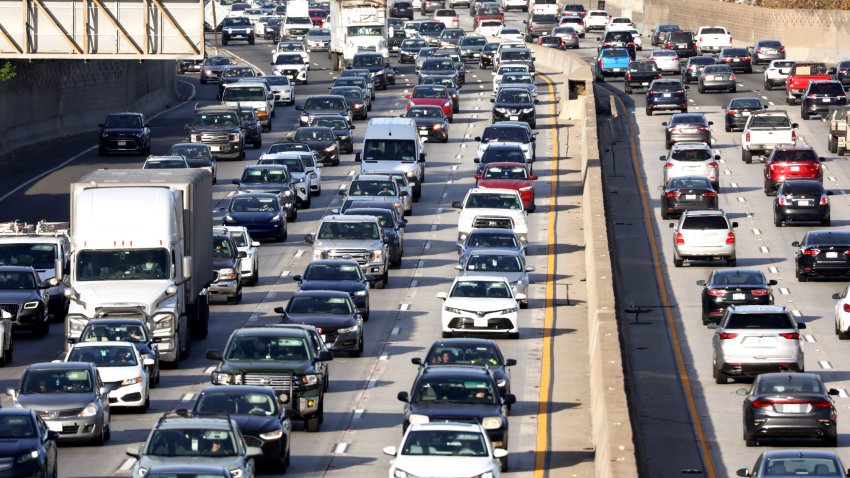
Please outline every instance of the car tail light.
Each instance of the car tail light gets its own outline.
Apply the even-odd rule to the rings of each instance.
[[[696,128],[696,130],[701,131],[708,131],[709,129],[708,127],[704,126],[700,126]]]
[[[797,332],[792,332],[790,333],[780,333],[779,336],[789,340],[799,340],[801,335]]]
[[[811,93],[806,95],[807,98],[815,98],[818,96],[814,93]]]
[[[682,233],[677,233],[675,238],[676,244],[677,245],[684,245],[685,243],[684,237]]]
[[[532,24],[533,25],[529,25],[529,29],[532,31],[534,31],[534,25]]]
[[[717,197],[717,194],[714,192],[707,192],[702,195],[704,197]]]
[[[632,76],[633,75],[629,74],[627,76],[627,81],[631,81],[632,80]]]
[[[727,244],[734,244],[735,242],[735,236],[734,232],[730,232],[727,234],[726,243]]]
[[[728,110],[728,115],[733,116],[737,114],[739,112],[736,110]]]
[[[666,197],[671,198],[677,198],[681,196],[681,194],[680,193],[676,191],[674,191],[666,193]]]
[[[708,167],[715,168],[719,167],[717,162],[710,162],[709,164],[708,162]]]
[[[748,143],[751,139],[750,135],[750,131],[747,131],[745,135],[746,140]]]
[[[683,89],[684,90],[679,90],[675,92],[675,93],[679,95],[684,94],[685,94],[685,90]]]
[[[843,306],[843,311],[846,312],[850,312],[850,303],[844,303]]]
[[[710,296],[719,297],[723,297],[727,294],[727,290],[717,289],[711,289],[707,291]]]
[[[786,205],[786,199],[784,196],[780,196],[777,200],[778,204],[782,206]]]
[[[698,42],[702,42],[703,41],[702,37],[698,37]]]
[[[662,79],[662,75],[660,73],[657,78],[658,79]]]
[[[796,130],[793,130],[792,128],[791,136],[792,142],[796,143]],[[749,142],[749,131],[747,134],[747,139]]]
[[[777,51],[780,53],[785,53],[785,48],[781,48]]]
[[[665,168],[669,169],[673,167],[674,165],[673,163],[669,162],[668,161],[665,165]]]
[[[735,81],[736,79],[735,75],[733,72],[730,77],[730,81]]]
[[[719,339],[724,340],[733,339],[737,337],[739,335],[736,333],[732,333],[724,332],[719,334]]]
[[[753,296],[761,297],[769,294],[769,290],[767,289],[754,289],[750,291]]]
[[[823,400],[812,400],[814,401],[810,401],[810,405],[814,408],[829,408],[831,405],[829,401]]]
[[[765,408],[773,406],[773,401],[771,400],[755,400],[751,404],[753,408]]]
[[[826,195],[822,195],[820,200],[819,205],[824,206],[829,204],[829,201],[827,196]]]
[[[814,256],[818,255],[820,253],[819,249],[813,248],[809,249],[804,249],[802,252],[803,255],[807,255]]]
[[[693,71],[693,66],[688,66],[687,69],[689,71]]]
[[[758,49],[754,51],[757,53],[761,53],[759,54],[763,53],[763,50],[762,49]]]
[[[742,57],[741,59],[744,61],[751,61],[751,57]]]

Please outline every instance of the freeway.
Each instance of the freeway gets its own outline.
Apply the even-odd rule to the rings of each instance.
[[[432,341],[440,337],[438,323],[441,304],[435,293],[446,290],[454,274],[456,212],[450,208],[474,182],[472,175],[477,144],[472,140],[490,123],[491,72],[470,67],[466,86],[461,91],[461,110],[451,127],[449,144],[428,144],[428,179],[406,230],[405,257],[401,268],[391,271],[387,290],[373,291],[373,312],[366,328],[366,348],[362,358],[337,357],[331,364],[331,381],[322,431],[308,435],[299,424],[294,425],[291,476],[385,476],[389,458],[381,454],[382,446],[396,445],[401,436],[401,403],[393,399],[397,392],[409,389],[417,371],[409,359],[421,355]],[[104,448],[65,446],[60,453],[60,477],[126,476],[133,462],[123,453],[126,445],[142,441],[163,411],[190,406],[193,398],[208,381],[212,363],[203,357],[207,349],[221,348],[232,331],[242,325],[276,323],[273,307],[283,304],[296,286],[290,277],[303,271],[311,256],[310,246],[301,240],[340,199],[336,192],[359,170],[351,155],[343,155],[340,166],[323,168],[323,194],[289,226],[289,239],[283,244],[266,243],[260,249],[260,284],[244,291],[243,301],[237,305],[214,304],[211,308],[211,330],[206,340],[192,342],[192,356],[177,369],[164,372],[161,384],[152,391],[150,412],[143,414],[115,413],[112,423],[112,439]],[[530,216],[530,265],[536,266],[528,310],[520,311],[523,331],[519,341],[499,341],[505,355],[520,361],[511,378],[518,401],[511,411],[510,443],[512,476],[532,476],[541,443],[538,439],[538,410],[545,324],[543,307],[547,276],[547,231],[551,227],[549,210],[553,172],[552,151],[558,151],[553,125],[554,99],[550,89],[542,85],[538,129],[537,196],[538,212]],[[39,157],[39,161],[0,160],[15,167],[0,180],[5,195],[0,197],[5,217],[26,220],[65,220],[68,216],[68,184],[94,168],[140,168],[141,157],[97,157],[94,134],[40,145],[27,154]],[[152,119],[153,154],[164,154],[170,145],[186,138],[184,125],[190,121],[194,104],[214,104],[217,85],[199,85],[196,75],[179,76],[181,95],[192,100],[175,106]],[[24,336],[16,336],[15,362],[0,371],[0,387],[14,387],[26,364],[57,359],[63,347],[61,324],[54,324],[48,336],[37,341]],[[404,112],[404,95],[417,81],[411,65],[399,65],[398,85],[378,93],[371,116],[395,116]],[[312,53],[309,85],[296,85],[297,105],[311,94],[325,93],[335,76],[324,53]],[[243,167],[254,162],[264,149],[249,150],[246,161],[219,162],[218,183],[214,188],[214,203],[220,207],[233,191],[230,179],[238,177]],[[233,45],[225,52],[268,72],[271,43],[260,40],[253,46]],[[280,107],[271,133],[264,134],[264,146],[280,140],[297,125],[297,112],[291,107]],[[592,466],[577,464],[571,471],[578,476],[592,476]],[[587,433],[572,440],[587,449],[591,446]],[[355,139],[361,141],[366,122],[356,122]],[[588,428],[586,410],[577,429]],[[583,378],[582,367],[564,364]],[[471,31],[470,17],[464,17],[462,26]],[[519,26],[520,14],[512,14],[510,21]],[[558,74],[550,72],[551,81],[564,81]],[[554,370],[552,376],[567,377],[571,374]]]
[[[638,414],[634,419],[644,476],[663,477],[698,470],[707,476],[732,477],[739,468],[752,467],[760,451],[798,447],[819,448],[820,442],[803,440],[765,441],[759,449],[747,448],[742,437],[742,399],[735,391],[750,384],[738,381],[721,386],[713,382],[711,360],[711,332],[700,321],[700,287],[694,284],[720,265],[698,264],[675,269],[672,259],[673,241],[668,222],[660,219],[658,187],[662,185],[662,166],[657,157],[665,154],[663,121],[668,121],[671,113],[644,114],[644,94],[624,95],[622,79],[609,80],[596,91],[612,93],[629,131],[600,147],[610,150],[604,157],[610,234],[617,248],[619,302],[624,311],[631,303],[649,309],[635,322],[634,314],[624,314],[624,348],[632,373],[630,395]],[[806,231],[821,228],[803,224],[778,228],[773,225],[772,198],[763,194],[763,164],[744,164],[741,159],[741,132],[724,132],[722,107],[733,97],[759,97],[773,109],[787,110],[793,121],[799,123],[798,140],[814,147],[824,158],[824,186],[831,190],[832,228],[845,229],[850,223],[850,170],[845,159],[829,153],[826,146],[826,124],[818,120],[802,121],[799,106],[785,106],[784,90],[765,91],[762,84],[763,66],[756,66],[752,74],[737,74],[737,93],[698,93],[695,84],[689,89],[689,112],[703,112],[714,124],[712,146],[721,157],[720,206],[739,226],[736,231],[737,267],[756,267],[779,284],[774,288],[775,304],[787,306],[807,328],[802,334],[807,371],[819,373],[829,388],[837,388],[839,442],[838,453],[846,461],[850,422],[847,418],[850,362],[845,343],[840,342],[833,331],[833,295],[846,287],[846,281],[800,283],[795,279],[793,241],[801,240]],[[643,25],[644,49],[637,58],[649,55],[648,31],[655,25]],[[579,55],[592,63],[596,50],[582,49]],[[701,461],[696,449],[706,450],[708,458]],[[593,46],[592,40],[582,46]]]

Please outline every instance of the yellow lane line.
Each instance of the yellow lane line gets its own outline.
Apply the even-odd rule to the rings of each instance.
[[[643,208],[645,232],[650,245],[653,261],[654,270],[660,293],[663,313],[671,334],[672,343],[678,371],[687,401],[688,408],[698,441],[706,470],[705,477],[713,478],[717,476],[713,459],[698,412],[691,385],[690,378],[687,372],[680,344],[679,331],[672,315],[669,300],[669,295],[663,275],[657,241],[652,229],[652,219],[645,184],[640,169],[637,152],[635,130],[632,122],[631,115],[627,115],[632,163],[635,177],[637,181]],[[623,112],[629,112],[619,95],[610,92],[620,106]]]
[[[557,99],[553,82],[546,75],[538,74],[547,84],[552,100],[551,108],[553,121],[551,128],[553,133],[552,152],[552,169],[550,199],[548,218],[548,233],[547,270],[545,300],[545,311],[543,344],[538,411],[536,419],[537,427],[536,453],[534,471],[534,478],[543,478],[546,473],[547,458],[549,454],[548,432],[549,426],[549,395],[551,386],[550,379],[551,366],[552,328],[554,317],[554,277],[556,264],[555,247],[555,223],[557,208],[557,194],[559,174],[559,137],[557,117]]]

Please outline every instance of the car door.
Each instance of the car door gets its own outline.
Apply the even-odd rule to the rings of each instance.
[[[95,367],[96,383],[96,387],[94,391],[97,395],[99,401],[100,400],[103,411],[103,425],[108,426],[111,421],[111,415],[109,401],[109,390],[105,390],[105,393],[101,393],[104,389],[104,385],[99,372]]]
[[[307,331],[314,349],[314,356],[318,356],[320,352],[329,350],[326,345],[322,340],[316,329],[307,329]],[[329,364],[325,361],[317,361],[315,366],[325,384],[327,384],[329,380]],[[323,384],[324,389],[328,387]]]

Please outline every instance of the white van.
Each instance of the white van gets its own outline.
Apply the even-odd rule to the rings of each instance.
[[[418,201],[421,196],[421,186],[425,178],[425,145],[418,133],[414,120],[409,118],[374,118],[369,121],[365,133],[361,151],[355,152],[355,162],[361,163],[361,174],[400,172],[404,173],[408,179],[413,191],[413,200]]]
[[[529,0],[529,9],[532,14],[541,14],[560,15],[560,5],[558,0]]]

